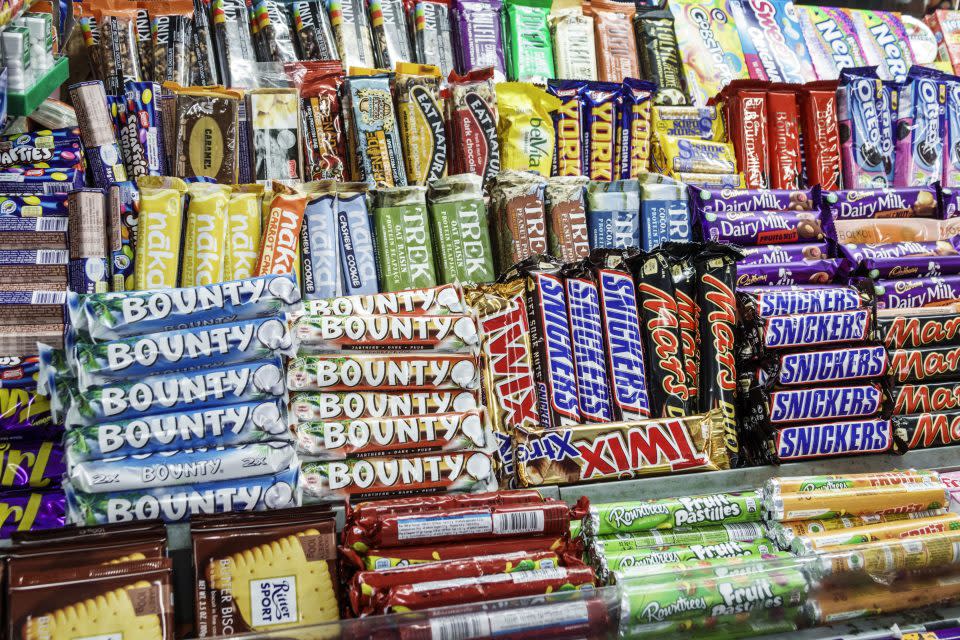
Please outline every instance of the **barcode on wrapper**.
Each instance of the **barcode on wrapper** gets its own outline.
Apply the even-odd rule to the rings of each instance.
[[[43,232],[67,232],[68,218],[62,217],[41,217],[36,219],[36,230]]]
[[[66,303],[66,292],[48,291],[34,291],[31,296],[31,300],[30,304],[39,305],[62,305]]]
[[[497,534],[516,534],[542,532],[544,531],[544,515],[543,511],[535,510],[529,511],[522,511],[493,514],[493,532]]]
[[[68,252],[65,250],[60,250],[42,249],[37,251],[36,264],[43,265],[60,265],[68,263]]]
[[[490,636],[490,624],[487,614],[465,614],[430,620],[430,630],[432,640],[466,640],[474,638],[485,638]]]
[[[745,541],[763,537],[764,531],[762,527],[757,523],[733,523],[731,524],[726,524],[725,527],[729,535],[730,540],[735,541]]]

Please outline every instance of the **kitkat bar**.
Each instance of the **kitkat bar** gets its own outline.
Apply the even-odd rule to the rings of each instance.
[[[783,87],[773,86],[767,93],[767,116],[769,155],[769,168],[770,188],[775,189],[787,189],[794,190],[801,188],[802,170],[802,162],[799,132],[799,112],[796,93],[796,89],[788,86]]]
[[[472,539],[491,539],[521,535],[561,535],[569,530],[570,521],[583,518],[589,506],[587,498],[583,496],[573,508],[560,501],[551,499],[540,502],[455,508],[442,508],[415,513],[381,515],[377,520],[365,519],[356,520],[345,528],[343,544],[362,553],[372,547],[410,546],[424,544],[439,544]]]
[[[803,87],[798,94],[800,109],[800,122],[804,143],[804,155],[806,162],[807,185],[820,185],[823,190],[839,190],[841,186],[840,140],[838,125],[837,102],[836,98],[837,82],[829,81],[808,84]]]
[[[735,80],[726,86],[718,97],[723,103],[726,116],[727,129],[734,147],[738,169],[744,176],[746,189],[766,189],[770,187],[769,171],[770,155],[768,144],[768,112],[767,83],[748,80]]]

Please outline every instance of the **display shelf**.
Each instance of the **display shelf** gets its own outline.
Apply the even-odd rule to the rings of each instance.
[[[7,98],[8,102],[8,115],[13,116],[28,116],[62,84],[69,78],[69,62],[67,58],[61,56],[50,70],[25,93],[19,93],[8,90]]]
[[[877,455],[821,459],[774,466],[753,467],[733,470],[659,476],[626,480],[572,485],[559,488],[560,497],[571,505],[582,495],[586,495],[593,502],[609,502],[694,495],[710,493],[747,490],[759,487],[769,478],[780,476],[859,473],[909,468],[938,469],[942,470],[960,468],[960,445],[933,449],[911,451],[903,455]]]
[[[785,634],[777,634],[753,637],[752,640],[884,640],[899,633],[919,632],[960,626],[960,606],[950,607],[928,608],[915,611],[908,611],[893,615],[859,619],[837,624],[812,628]]]

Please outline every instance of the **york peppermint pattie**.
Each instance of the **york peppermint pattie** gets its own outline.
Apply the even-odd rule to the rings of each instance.
[[[277,353],[292,355],[292,336],[283,317],[271,317],[258,319],[148,334],[98,344],[82,343],[75,346],[78,371],[78,385],[81,390],[118,380],[128,380],[166,372],[181,371],[246,362],[269,357]]]
[[[192,515],[237,512],[260,511],[298,506],[297,484],[299,472],[297,468],[291,468],[274,475],[260,476],[237,480],[193,484],[173,487],[150,488],[108,493],[88,493],[78,490],[69,482],[64,483],[70,514],[70,521],[80,525],[92,526],[111,523],[161,519],[170,522],[188,520]]]
[[[282,361],[279,355],[269,359],[225,367],[190,372],[172,373],[113,383],[90,389],[73,397],[66,415],[66,427],[97,424],[110,420],[121,420],[152,414],[228,405],[240,402],[264,400],[282,396],[285,392]]]
[[[69,463],[119,456],[194,448],[235,445],[273,440],[293,442],[293,435],[288,426],[286,406],[282,399],[271,399],[258,402],[251,402],[194,410],[139,416],[125,420],[119,420],[78,427],[67,431],[65,439],[67,456]]]
[[[268,442],[227,447],[162,452],[79,462],[70,466],[68,470],[69,481],[77,490],[89,493],[99,493],[232,480],[262,475],[273,475],[297,464],[295,449],[290,443]]]
[[[300,300],[300,292],[293,275],[266,275],[253,278],[203,286],[161,290],[97,294],[80,296],[75,294],[68,295],[68,308],[74,328],[81,336],[89,337],[93,341],[106,341],[148,333],[208,325],[219,322],[245,320],[278,315],[287,311]]]

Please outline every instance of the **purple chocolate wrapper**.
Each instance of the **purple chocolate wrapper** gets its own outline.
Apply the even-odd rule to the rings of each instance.
[[[727,211],[785,211],[813,210],[819,207],[821,191],[819,186],[803,190],[760,190],[722,189],[688,186],[689,200],[694,206],[696,211],[704,213]]]
[[[0,539],[10,538],[14,532],[32,531],[65,527],[66,521],[66,496],[60,488],[45,491],[17,491],[0,494],[0,510],[6,517],[0,524]]]
[[[48,488],[58,486],[65,471],[64,451],[60,442],[30,440],[26,438],[16,438],[0,442],[0,452],[2,463],[0,467],[0,489]]]
[[[752,212],[724,211],[703,213],[697,217],[702,239],[746,246],[822,242],[833,235],[831,229],[824,226],[821,211],[760,211]]]
[[[947,188],[960,187],[960,79],[956,76],[944,76],[944,83],[946,87],[946,114],[945,118],[946,124],[945,129],[943,167],[941,186]]]
[[[458,71],[462,74],[476,68],[493,67],[498,80],[504,80],[506,76],[506,68],[503,51],[500,14],[502,6],[501,0],[453,0],[450,11],[452,30],[451,36],[454,40]]]
[[[944,256],[912,256],[892,258],[870,258],[863,260],[860,264],[860,269],[865,275],[875,279],[882,278],[930,278],[942,276],[960,275],[960,255],[955,254]]]
[[[43,434],[52,432],[53,418],[50,411],[49,398],[37,393],[37,378],[39,371],[39,358],[34,356],[20,358],[6,357],[0,366],[0,437],[11,434],[36,433],[43,429]]]
[[[813,260],[818,260],[831,257],[830,246],[826,243],[804,243],[803,244],[769,245],[754,246],[741,248],[744,257],[737,263],[741,266],[764,264],[768,265]]]
[[[779,264],[746,264],[738,263],[737,274],[737,287],[758,286],[782,286],[820,284],[828,284],[832,282],[840,267],[840,260],[827,258],[819,260],[809,260]]]
[[[956,217],[960,217],[960,189],[955,189],[944,186],[939,193],[939,205],[940,216],[946,220]],[[960,139],[957,143],[960,144]]]
[[[892,259],[904,257],[922,257],[955,255],[960,252],[960,238],[955,237],[951,240],[916,242],[904,242],[873,244],[843,244],[839,245],[842,258],[856,265],[867,259]]]
[[[822,198],[823,207],[832,220],[887,218],[934,218],[938,216],[937,191],[934,186],[866,190],[848,190],[824,192]]]
[[[895,280],[876,280],[875,285],[878,308],[915,308],[927,306],[938,306],[960,301],[960,275],[951,276]]]

